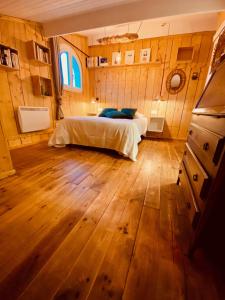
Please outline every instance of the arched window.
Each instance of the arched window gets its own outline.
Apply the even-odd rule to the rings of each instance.
[[[60,58],[62,75],[63,83],[63,88],[67,90],[73,90],[78,92],[82,92],[82,69],[80,61],[76,53],[72,47],[66,44],[61,44],[60,47]]]

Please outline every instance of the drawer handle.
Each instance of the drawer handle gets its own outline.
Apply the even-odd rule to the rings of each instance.
[[[207,142],[203,144],[203,150],[207,151],[209,148],[209,143]]]
[[[189,131],[190,136],[193,132],[193,130],[189,130]]]
[[[198,181],[198,176],[199,175],[195,174],[193,176],[193,181]]]

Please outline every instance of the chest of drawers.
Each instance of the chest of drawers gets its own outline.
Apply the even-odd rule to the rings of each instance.
[[[183,191],[185,201],[188,209],[188,213],[193,234],[190,243],[189,254],[192,255],[199,246],[207,246],[208,249],[216,249],[216,253],[225,253],[225,239],[223,238],[225,226],[225,62],[223,62],[212,75],[199,100],[196,107],[193,111],[186,144],[177,182]]]
[[[190,245],[189,253],[192,255],[196,248],[206,243],[210,244],[213,240],[216,244],[215,237],[223,234],[223,223],[225,229],[225,149],[224,145],[225,139],[225,117],[221,116],[193,114],[192,120],[189,131],[187,142],[186,144],[177,182],[183,191],[185,201],[187,206],[190,223],[192,227],[192,238]],[[225,250],[225,241],[224,248]]]

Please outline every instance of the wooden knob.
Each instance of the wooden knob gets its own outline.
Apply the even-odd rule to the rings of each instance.
[[[198,180],[198,176],[199,175],[195,174],[193,176],[193,181],[197,181]]]
[[[203,150],[207,151],[209,148],[209,143],[207,142],[203,144]]]
[[[190,202],[187,202],[187,208],[190,209],[191,209],[191,205]]]

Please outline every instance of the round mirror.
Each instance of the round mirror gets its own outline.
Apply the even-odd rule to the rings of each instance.
[[[185,84],[186,80],[186,76],[184,71],[180,69],[176,69],[169,73],[169,74],[167,78],[166,85],[166,86],[168,93],[172,94],[176,94],[182,90]]]
[[[172,89],[176,89],[179,88],[181,82],[181,78],[180,75],[176,74],[171,78],[171,82],[170,84]]]

